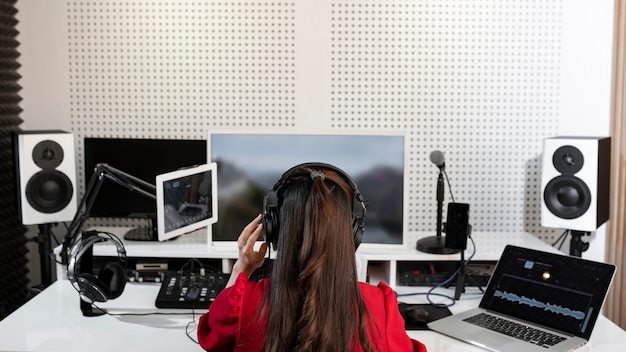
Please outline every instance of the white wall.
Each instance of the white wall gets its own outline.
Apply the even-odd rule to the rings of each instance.
[[[397,0],[230,2],[165,1],[91,1],[31,0],[18,2],[24,129],[65,129],[77,134],[77,161],[81,163],[83,136],[203,138],[210,129],[244,129],[405,131],[410,139],[408,154],[408,229],[415,232],[432,229],[435,210],[430,196],[436,171],[427,158],[434,149],[444,150],[456,197],[471,204],[474,231],[529,232],[551,243],[562,231],[541,227],[539,222],[542,139],[556,135],[609,136],[613,2],[608,0],[484,1]],[[604,259],[604,225],[592,238],[586,257]]]
[[[563,44],[566,55],[563,55],[563,94],[560,104],[559,135],[568,136],[610,136],[612,59],[613,51],[613,23],[614,1],[567,1],[563,2],[564,10],[563,22],[568,35],[564,36]],[[590,241],[590,249],[582,256],[591,259],[604,261],[606,253],[606,224],[600,227],[591,237],[583,240]]]

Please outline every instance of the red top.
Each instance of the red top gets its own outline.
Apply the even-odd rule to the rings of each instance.
[[[201,346],[208,351],[258,351],[262,350],[266,327],[266,322],[256,323],[258,312],[266,293],[269,289],[270,279],[265,279],[258,282],[249,281],[247,276],[243,273],[238,276],[235,284],[223,290],[212,304],[209,311],[200,317],[198,329],[198,339]],[[406,334],[404,321],[399,312],[397,299],[392,289],[384,283],[380,283],[377,287],[364,283],[360,283],[361,294],[371,316],[371,321],[382,325],[370,330],[377,336],[370,336],[371,343],[375,343],[381,352],[426,352],[426,347],[421,343],[412,339]],[[356,342],[353,346],[353,351],[363,351]]]

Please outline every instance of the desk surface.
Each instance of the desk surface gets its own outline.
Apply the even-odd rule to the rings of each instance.
[[[190,311],[155,309],[154,302],[160,286],[156,284],[142,283],[129,283],[121,297],[101,305],[114,315],[91,317],[84,317],[80,311],[78,294],[67,280],[58,280],[45,290],[0,323],[0,351],[192,351],[201,351],[200,347],[187,336],[186,331],[195,339],[195,326],[186,327],[189,323],[204,311],[196,311],[195,317]],[[602,315],[598,320],[591,342],[581,351],[622,351],[626,349],[626,332]],[[431,352],[450,351],[484,351],[478,348],[431,331],[408,331],[410,336],[425,343]],[[477,289],[470,288],[455,305],[450,308],[453,313],[462,311],[478,305],[481,295]],[[424,302],[424,296],[410,296],[399,300],[409,303]],[[403,287],[399,293],[418,292],[426,288],[412,287]],[[158,313],[150,315],[117,315],[121,313],[141,314]]]

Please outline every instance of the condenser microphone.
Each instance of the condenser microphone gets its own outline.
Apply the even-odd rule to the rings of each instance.
[[[445,168],[445,161],[443,152],[439,151],[440,150],[436,150],[430,153],[430,161],[435,164],[435,165],[441,169]]]

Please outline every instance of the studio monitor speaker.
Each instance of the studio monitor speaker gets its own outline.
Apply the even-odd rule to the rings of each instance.
[[[609,192],[611,141],[609,137],[553,137],[544,139],[542,179],[543,200],[541,206],[541,225],[545,227],[559,228],[571,230],[592,232],[609,219]]]
[[[76,169],[74,151],[74,139],[73,134],[63,131],[20,131],[13,134],[13,147],[15,158],[16,185],[18,204],[18,211],[24,225],[52,223],[57,222],[71,221],[77,210],[76,191]]]

